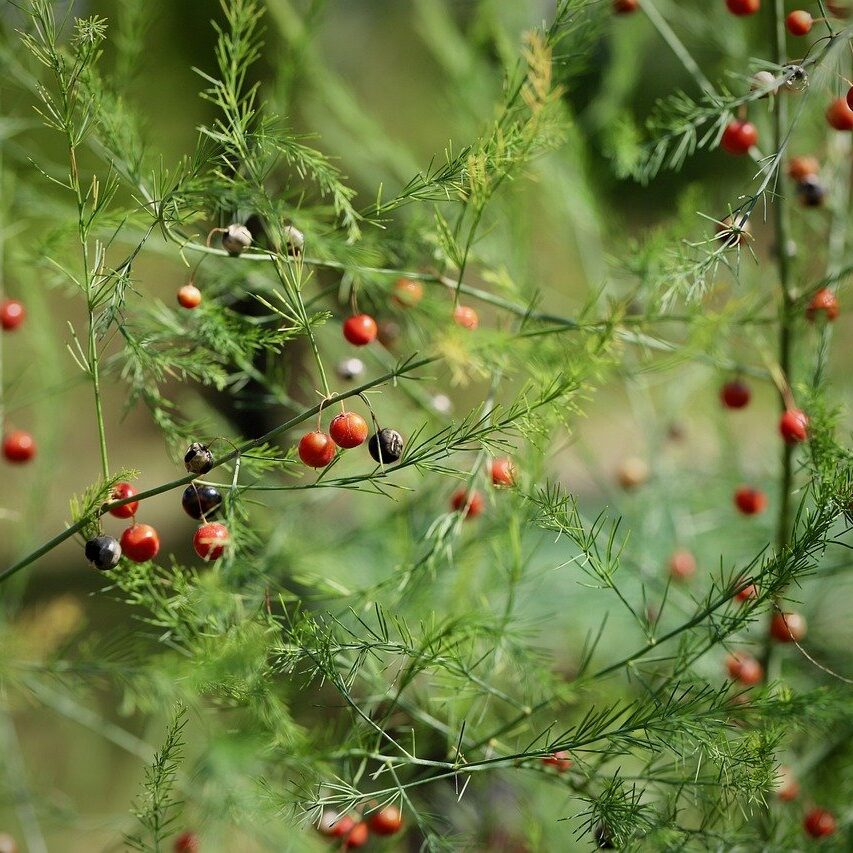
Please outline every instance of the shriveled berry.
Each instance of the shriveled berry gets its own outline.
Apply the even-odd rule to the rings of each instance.
[[[209,448],[205,445],[198,442],[193,442],[188,448],[184,457],[184,463],[187,471],[192,474],[197,476],[202,475],[210,471],[213,465],[213,456]]]
[[[789,163],[787,171],[790,178],[796,182],[800,182],[811,176],[817,175],[820,169],[819,161],[815,157],[806,155],[792,157]]]
[[[295,257],[303,252],[305,241],[305,237],[303,232],[299,229],[292,225],[285,225],[282,231],[282,235],[283,241],[287,249],[288,254]]]
[[[423,297],[423,285],[419,281],[407,278],[400,278],[395,283],[392,297],[394,302],[401,307],[413,307],[420,303]]]
[[[839,131],[853,131],[853,108],[850,107],[846,98],[837,98],[828,107],[826,113],[827,120],[831,127]]]
[[[804,638],[807,632],[807,624],[805,618],[802,614],[794,612],[785,613],[775,612],[771,620],[770,631],[772,637],[779,642],[798,642]]]
[[[834,834],[837,828],[837,823],[833,814],[825,809],[819,808],[813,808],[807,813],[803,823],[804,829],[808,835],[814,838],[818,838],[828,836]]]
[[[11,299],[5,299],[0,302],[0,326],[5,331],[13,331],[19,327],[25,318],[26,314],[26,310],[21,302]]]
[[[388,805],[376,811],[369,816],[369,827],[371,831],[381,836],[389,836],[399,832],[403,824],[403,819],[400,809],[394,805]]]
[[[464,513],[466,519],[472,519],[477,517],[483,512],[485,505],[483,497],[477,490],[470,491],[463,487],[454,492],[451,498],[451,506],[454,511]]]
[[[568,752],[564,750],[554,752],[551,756],[546,756],[541,759],[543,765],[547,767],[553,767],[560,773],[568,771],[571,767],[573,763]]]
[[[85,547],[85,558],[101,571],[111,570],[117,566],[122,556],[122,549],[118,541],[111,536],[101,535],[87,541]]]
[[[120,542],[122,551],[127,558],[135,562],[141,563],[153,559],[159,551],[160,543],[157,531],[148,524],[134,524],[125,530],[122,534]]]
[[[36,454],[36,444],[32,435],[26,431],[20,430],[16,430],[7,434],[3,441],[3,455],[8,462],[18,464],[22,464],[30,461]]]
[[[192,518],[196,520],[213,518],[221,508],[223,499],[220,490],[213,486],[192,483],[186,488],[182,496],[182,506],[185,512]]]
[[[222,237],[222,245],[230,256],[237,256],[251,246],[253,240],[252,235],[248,228],[244,225],[237,223],[231,223],[224,231]]]
[[[734,501],[740,512],[746,515],[753,515],[761,513],[767,508],[768,500],[765,493],[752,487],[746,486],[742,486],[737,489],[734,496]]]
[[[379,323],[377,329],[377,339],[383,346],[389,349],[393,347],[399,339],[402,333],[400,325],[394,321],[385,319]]]
[[[348,342],[356,346],[364,346],[372,342],[377,337],[378,329],[375,319],[367,314],[362,313],[348,318],[343,325],[343,335]]]
[[[809,33],[813,25],[814,20],[811,14],[803,10],[794,10],[786,17],[786,26],[789,32],[795,36],[803,36]]]
[[[697,566],[696,560],[691,552],[682,549],[673,553],[669,562],[669,568],[670,574],[674,580],[681,581],[687,580],[695,574]]]
[[[476,330],[479,324],[479,319],[476,310],[469,306],[461,305],[457,305],[454,311],[453,319],[456,324],[469,330]]]
[[[497,487],[509,487],[514,485],[516,480],[516,470],[512,461],[508,458],[499,458],[492,461],[491,466],[491,475],[493,485]]]
[[[195,309],[202,303],[202,295],[200,290],[193,284],[186,284],[179,289],[177,295],[177,301],[183,308],[190,309]]]
[[[815,293],[806,310],[806,316],[809,321],[815,321],[819,316],[829,322],[836,320],[840,312],[839,303],[836,294],[831,290],[827,288],[822,288]]]
[[[746,16],[754,14],[760,10],[760,0],[726,0],[726,4],[729,11],[736,16]]]
[[[733,120],[726,128],[721,139],[721,147],[729,153],[737,156],[746,155],[749,151],[758,141],[758,132],[754,125],[747,121]]]
[[[375,461],[381,464],[395,463],[401,458],[404,448],[404,441],[402,436],[398,431],[388,428],[383,428],[373,435],[368,444],[369,453]]]
[[[602,823],[596,826],[594,833],[594,837],[596,846],[599,849],[615,849],[615,844],[612,833],[606,825]]]
[[[741,380],[737,379],[728,382],[723,386],[720,392],[720,398],[725,407],[731,409],[741,409],[749,404],[751,397],[751,390],[749,386]]]
[[[364,418],[354,412],[346,412],[336,416],[331,422],[329,430],[333,440],[339,447],[347,449],[359,446],[367,439],[369,431],[368,425]]]
[[[328,466],[334,457],[336,446],[331,436],[320,431],[306,433],[301,439],[298,446],[298,454],[303,463],[310,467],[319,468]]]
[[[137,495],[137,490],[130,483],[124,482],[120,482],[115,485],[112,491],[110,500],[115,501],[122,500]],[[137,512],[139,505],[139,501],[133,501],[110,509],[109,513],[115,517],[125,519],[133,517]]]
[[[806,441],[808,435],[809,419],[805,412],[799,409],[787,409],[780,418],[779,427],[780,433],[787,444],[794,444]]]
[[[228,530],[223,524],[216,522],[202,524],[196,531],[193,538],[193,545],[196,552],[203,560],[210,562],[214,561],[221,557],[230,541],[230,535]]]

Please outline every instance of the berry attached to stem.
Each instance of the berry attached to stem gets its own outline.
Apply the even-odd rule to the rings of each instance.
[[[303,463],[313,468],[323,468],[330,464],[335,454],[335,443],[330,435],[319,431],[306,433],[301,439],[298,446],[298,454]]]
[[[212,562],[220,558],[230,541],[230,535],[228,530],[223,524],[216,522],[202,524],[196,531],[193,538],[193,546],[199,557],[208,562]]]
[[[497,487],[510,487],[516,484],[516,470],[512,461],[508,458],[499,458],[492,461],[491,468],[492,484]]]
[[[682,549],[673,553],[669,562],[669,569],[671,577],[677,581],[684,581],[688,580],[695,574],[697,566],[696,560],[691,552]]]
[[[831,812],[821,808],[813,808],[806,814],[803,825],[806,833],[813,838],[819,838],[831,835],[835,833],[837,828],[837,823],[835,818]]]
[[[388,428],[383,428],[373,435],[368,444],[369,453],[375,461],[381,464],[388,464],[397,462],[403,454],[404,442],[402,435],[398,431]]]
[[[122,551],[127,558],[135,562],[140,563],[153,559],[159,551],[160,543],[157,531],[148,524],[134,524],[126,529],[122,534],[120,542]]]
[[[348,342],[356,346],[364,346],[369,344],[376,338],[378,331],[377,324],[373,317],[367,314],[358,314],[350,317],[343,323],[343,335]]]
[[[621,15],[633,13],[639,8],[639,0],[614,0],[613,7],[615,13]]]
[[[763,680],[764,674],[762,665],[751,655],[744,653],[732,653],[727,660],[727,666],[728,672],[731,678],[747,686],[752,686],[759,683]]]
[[[398,833],[402,827],[403,823],[402,813],[396,805],[388,805],[371,814],[368,821],[370,830],[376,834],[382,836],[388,836]]]
[[[189,484],[182,495],[182,506],[187,515],[196,520],[209,519],[215,516],[221,508],[223,499],[220,490],[213,486],[207,485]]]
[[[111,500],[116,501],[135,496],[138,491],[129,483],[125,482],[121,482],[116,484],[111,493]],[[108,512],[115,517],[125,519],[135,516],[139,505],[139,501],[133,501],[111,509]]]
[[[754,14],[760,10],[760,0],[726,0],[727,9],[734,15],[739,16],[746,16]]]
[[[184,463],[187,471],[192,474],[198,476],[202,475],[210,471],[213,465],[213,456],[209,448],[205,445],[198,442],[193,442],[188,448],[184,457]]]
[[[344,849],[355,849],[363,847],[369,841],[369,831],[367,823],[360,821],[354,824],[354,825],[345,838],[344,845]]]
[[[222,244],[226,251],[233,257],[237,256],[251,246],[253,239],[250,231],[246,226],[238,223],[232,223],[224,229],[222,237]]]
[[[799,409],[787,409],[780,418],[779,427],[780,433],[787,444],[796,444],[806,441],[808,434],[809,419],[805,412]]]
[[[791,35],[796,36],[803,36],[808,34],[812,28],[814,21],[813,17],[809,12],[802,10],[794,10],[786,17],[786,26]]]
[[[547,767],[553,767],[560,773],[568,771],[571,767],[573,763],[567,751],[561,750],[554,753],[541,759],[543,765]]]
[[[801,155],[792,158],[789,162],[787,172],[789,177],[796,182],[800,182],[809,177],[817,175],[820,169],[819,161],[815,157],[807,155]]]
[[[772,637],[779,642],[799,642],[805,637],[807,630],[807,624],[805,618],[801,614],[794,612],[785,613],[779,612],[775,612],[771,620],[770,632]]]
[[[118,541],[113,537],[102,535],[85,542],[85,556],[99,571],[111,570],[117,566],[122,556],[122,549]]]
[[[392,299],[400,307],[408,308],[413,307],[420,303],[423,297],[423,285],[418,281],[406,278],[400,278],[395,282]]]
[[[831,127],[839,131],[853,131],[853,111],[846,98],[837,98],[828,107],[826,113],[826,118]]]
[[[461,305],[457,305],[454,310],[453,319],[456,324],[468,330],[474,330],[478,328],[479,320],[477,312],[469,306]]]
[[[186,284],[179,289],[177,295],[177,301],[183,308],[190,309],[195,309],[202,303],[202,295],[200,290],[193,284]]]
[[[199,853],[200,849],[200,840],[196,833],[190,831],[186,831],[177,837],[174,843],[174,853]]]
[[[758,132],[754,125],[747,121],[733,120],[726,128],[721,139],[721,147],[727,152],[736,156],[746,155],[749,151],[758,141]]]
[[[451,506],[454,512],[464,512],[465,519],[472,519],[482,514],[485,504],[483,497],[477,490],[470,491],[463,487],[454,492],[451,498]]]
[[[345,412],[338,415],[331,421],[329,431],[332,439],[340,448],[349,449],[359,446],[367,439],[369,432],[368,425],[364,418],[354,412]]]

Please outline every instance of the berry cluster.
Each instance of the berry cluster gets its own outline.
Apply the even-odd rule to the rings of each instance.
[[[4,428],[2,443],[3,456],[7,462],[15,464],[23,464],[33,459],[37,450],[36,443],[32,435],[27,431],[16,429],[6,432]],[[21,326],[26,316],[25,306],[21,302],[11,299],[5,299],[0,302],[0,327],[3,332],[14,332]],[[0,427],[5,428],[5,424],[0,421]]]
[[[368,843],[371,834],[384,837],[395,835],[403,829],[403,818],[400,809],[394,805],[387,805],[374,811],[365,817],[342,814],[329,810],[323,811],[317,828],[321,834],[329,838],[341,840],[343,849],[355,849],[363,847]]]

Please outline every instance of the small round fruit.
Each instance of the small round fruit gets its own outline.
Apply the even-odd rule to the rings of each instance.
[[[810,836],[814,838],[819,838],[831,835],[836,832],[837,825],[836,820],[832,813],[822,808],[813,808],[807,812],[803,824],[805,832]]]
[[[617,14],[629,14],[635,12],[639,7],[639,0],[614,0],[613,5],[614,12]]]
[[[617,477],[620,484],[624,489],[629,490],[636,488],[644,484],[649,479],[649,468],[646,462],[638,457],[628,457],[621,465],[617,473]]]
[[[736,16],[746,16],[754,14],[760,10],[760,0],[726,0],[726,4],[729,11]]]
[[[304,435],[301,439],[298,446],[298,454],[303,463],[310,467],[323,468],[330,464],[335,454],[335,443],[330,435],[319,431],[313,431]]]
[[[800,182],[810,177],[817,175],[820,169],[819,161],[815,157],[807,155],[801,155],[792,158],[789,162],[787,172],[789,177],[796,182]]]
[[[392,299],[399,306],[406,308],[413,307],[420,303],[423,297],[423,285],[418,281],[406,278],[400,278],[395,282]]]
[[[402,436],[398,431],[388,428],[383,428],[372,436],[368,444],[369,453],[375,461],[381,464],[395,463],[401,458],[404,448],[404,441]]]
[[[378,325],[377,334],[377,339],[382,345],[388,349],[392,348],[398,341],[402,333],[400,325],[392,320],[382,320]]]
[[[355,823],[354,819],[347,815],[343,815],[333,810],[325,810],[321,815],[317,828],[320,833],[328,837],[342,837],[349,833]]]
[[[388,836],[398,833],[402,827],[403,823],[402,813],[396,805],[388,805],[371,814],[369,818],[369,827],[371,831],[380,836]]]
[[[177,294],[177,301],[183,308],[190,309],[195,309],[202,303],[202,295],[200,290],[193,284],[186,284],[180,288]]]
[[[215,516],[221,508],[223,499],[220,491],[216,487],[208,485],[190,484],[182,494],[182,506],[187,515],[196,520],[209,519]]]
[[[758,141],[758,132],[754,125],[749,122],[734,119],[726,128],[721,139],[721,147],[730,154],[738,156],[746,155],[749,151]]]
[[[222,523],[213,522],[202,524],[196,531],[193,538],[193,546],[199,557],[208,562],[214,561],[221,557],[230,541],[230,535],[228,530]]]
[[[497,487],[510,487],[515,485],[516,477],[516,470],[512,461],[508,458],[499,458],[492,461],[491,468],[491,476],[493,485]]]
[[[764,91],[763,97],[767,97],[778,89],[778,85],[776,82],[776,76],[771,72],[767,70],[762,70],[755,73],[750,80],[750,91]]]
[[[776,796],[781,802],[789,802],[797,798],[800,792],[800,787],[797,779],[792,769],[786,766],[780,766],[776,774],[774,785]]]
[[[786,26],[789,32],[795,36],[803,36],[809,33],[813,26],[814,20],[811,14],[803,10],[794,10],[786,17]]]
[[[474,330],[478,328],[479,320],[477,312],[469,306],[461,305],[457,305],[454,311],[453,317],[456,324],[468,330]]]
[[[248,228],[244,225],[237,223],[231,223],[224,231],[222,237],[222,245],[230,256],[237,256],[251,246],[253,238]]]
[[[750,686],[760,683],[763,679],[764,675],[763,668],[760,663],[755,658],[748,654],[744,653],[732,653],[727,659],[727,666],[728,672],[731,678],[745,685]]]
[[[543,765],[547,767],[553,767],[560,773],[568,771],[571,767],[573,763],[567,751],[561,750],[554,753],[541,759]]]
[[[465,519],[472,519],[482,514],[485,504],[483,497],[477,490],[471,491],[463,487],[454,492],[451,498],[451,506],[454,512],[464,512]]]
[[[847,91],[846,99],[847,103],[851,110],[853,110],[853,86]]]
[[[157,531],[148,524],[134,524],[126,529],[122,534],[120,542],[122,551],[127,558],[135,562],[140,563],[153,559],[159,551],[160,543]]]
[[[0,835],[0,853],[19,853],[19,848],[13,836],[8,833],[2,832]]]
[[[754,515],[759,514],[767,508],[768,500],[765,493],[752,487],[746,486],[742,486],[737,489],[734,496],[734,501],[739,511],[745,515]]]
[[[184,463],[187,471],[192,474],[198,476],[202,475],[210,471],[213,466],[213,456],[209,448],[205,445],[198,442],[193,442],[188,448],[184,457]]]
[[[720,399],[725,407],[731,409],[739,409],[743,408],[749,404],[751,397],[751,389],[746,383],[739,379],[728,381],[723,387],[720,392]]]
[[[779,642],[799,642],[804,638],[807,632],[807,624],[805,618],[800,614],[795,612],[787,613],[775,612],[771,620],[770,632],[772,637]]]
[[[0,304],[0,325],[4,331],[13,331],[19,327],[25,318],[26,312],[23,304],[18,301],[10,299],[5,299]]]
[[[845,98],[837,98],[828,107],[826,113],[827,120],[831,127],[839,131],[853,131],[853,108],[851,108]]]
[[[741,589],[736,593],[735,597],[738,602],[743,603],[747,601],[758,597],[758,587],[754,584],[749,584]]]
[[[12,463],[21,464],[28,462],[36,455],[36,444],[31,434],[22,430],[15,430],[6,435],[3,441],[3,454],[6,460]]]
[[[342,380],[350,381],[360,376],[364,371],[365,367],[363,362],[359,359],[354,357],[341,360],[337,367],[337,374]]]
[[[678,581],[684,581],[688,580],[695,574],[697,566],[696,560],[692,553],[686,550],[678,550],[672,554],[669,563],[669,571],[672,578]]]
[[[122,500],[137,495],[137,490],[129,483],[125,482],[121,482],[116,484],[112,491],[110,500],[115,501]],[[135,516],[139,505],[139,501],[133,501],[108,510],[113,517],[125,519]]]
[[[200,849],[200,841],[198,836],[193,831],[186,831],[177,837],[174,843],[174,853],[199,853]]]
[[[122,550],[118,541],[113,537],[101,535],[87,541],[85,547],[85,558],[101,571],[111,570],[117,566],[122,556]]]
[[[378,328],[375,319],[367,314],[362,313],[350,317],[343,323],[343,335],[348,342],[356,346],[364,346],[372,342],[377,336]]]
[[[780,418],[779,427],[780,433],[787,444],[794,444],[806,441],[808,435],[809,419],[805,412],[799,409],[787,409]]]
[[[797,193],[801,203],[805,207],[813,208],[822,206],[827,196],[827,189],[817,176],[810,176],[797,183]]]
[[[345,412],[337,416],[331,421],[329,431],[332,439],[340,448],[349,449],[359,446],[367,439],[369,432],[368,425],[364,418],[354,412]]]
[[[815,293],[806,310],[806,318],[810,321],[815,321],[819,316],[829,322],[833,321],[838,318],[840,312],[839,303],[837,297],[833,291],[827,288],[822,288]]]
[[[360,821],[354,824],[354,825],[345,838],[344,845],[344,849],[355,849],[363,847],[369,841],[369,831],[367,823]]]

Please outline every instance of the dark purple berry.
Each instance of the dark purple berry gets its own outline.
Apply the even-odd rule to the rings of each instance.
[[[115,568],[121,559],[122,551],[120,544],[114,537],[102,535],[89,540],[85,546],[85,556],[98,570],[105,571]]]
[[[192,518],[198,520],[204,518],[209,519],[215,516],[220,510],[223,498],[219,490],[212,486],[191,484],[185,490],[182,496],[182,506],[185,512]]]
[[[385,464],[397,462],[403,454],[404,442],[402,435],[397,431],[389,428],[385,428],[373,435],[369,441],[368,447],[370,454],[375,461],[381,464]]]

